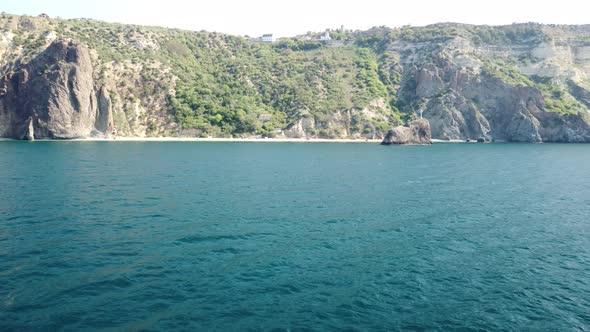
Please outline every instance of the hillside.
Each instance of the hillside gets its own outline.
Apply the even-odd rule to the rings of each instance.
[[[357,137],[382,138],[389,128],[423,116],[430,121],[433,139],[478,139],[535,142],[590,142],[590,26],[555,26],[528,24],[495,27],[454,24],[440,24],[424,27],[376,28],[366,31],[329,31],[332,42],[318,42],[320,33],[286,39],[270,44],[224,34],[106,23],[90,20],[69,20],[1,14],[0,22],[0,136],[23,139],[120,136],[301,137],[345,138]]]

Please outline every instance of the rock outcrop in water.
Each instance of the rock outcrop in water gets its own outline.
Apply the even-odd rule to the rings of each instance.
[[[388,131],[384,139],[381,143],[383,145],[427,145],[432,143],[431,138],[431,129],[428,120],[423,119],[419,119],[414,121],[407,126],[399,126]]]
[[[590,26],[566,26],[529,24],[489,27],[448,23],[423,27],[375,28],[365,31],[332,31],[333,42],[308,41],[309,37],[288,39],[272,45],[230,35],[114,24],[89,20],[68,20],[0,14],[0,128],[0,136],[21,139],[132,136],[270,137],[383,139],[389,129],[422,118],[428,120],[433,139],[533,142],[590,142]],[[392,141],[414,141],[412,134],[401,130],[392,132]]]

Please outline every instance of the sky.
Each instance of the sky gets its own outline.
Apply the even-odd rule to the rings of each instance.
[[[0,0],[0,11],[15,14],[37,15],[41,13],[64,18],[91,18],[111,22],[159,26],[195,30],[214,31],[237,35],[259,36],[265,33],[272,33],[279,37],[303,34],[309,31],[323,31],[328,28],[365,29],[375,26],[399,27],[405,25],[419,26],[443,22],[452,22],[495,25],[528,22],[563,24],[590,24],[590,0],[523,0],[470,0],[405,0],[401,1],[355,0],[328,1],[314,0],[251,0],[247,1],[231,0],[211,0],[205,1],[175,0]]]

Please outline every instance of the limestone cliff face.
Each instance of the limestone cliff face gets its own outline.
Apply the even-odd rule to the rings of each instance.
[[[450,41],[418,45],[407,43],[394,44],[389,49],[405,54],[402,58],[406,83],[400,90],[400,95],[412,103],[412,110],[430,121],[433,139],[470,139],[501,140],[519,142],[590,142],[590,123],[589,119],[590,95],[586,82],[590,76],[590,63],[585,46],[577,46],[574,36],[568,40],[560,40],[561,46],[556,46],[556,42],[495,47],[487,45],[477,46],[461,37]]]
[[[490,76],[472,73],[449,66],[444,66],[442,76],[448,77],[445,86],[446,92],[428,96],[417,89],[415,97],[424,100],[423,116],[431,122],[433,137],[440,139],[475,139],[479,138],[531,142],[539,142],[543,141],[539,131],[541,124],[536,114],[540,113],[539,107],[543,104],[543,98],[539,91],[525,87],[517,87],[506,84],[501,80]],[[439,75],[417,81],[418,87],[431,85],[430,80],[440,80]]]
[[[108,103],[105,98],[103,89],[99,94],[100,108],[94,86],[93,69],[88,49],[81,44],[63,41],[56,41],[17,72],[7,74],[0,83],[0,116],[3,120],[0,135],[19,139],[48,138],[63,139],[85,137],[99,134],[98,130],[106,133],[112,120]]]

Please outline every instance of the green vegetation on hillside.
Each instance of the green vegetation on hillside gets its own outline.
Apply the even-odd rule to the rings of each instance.
[[[191,134],[221,136],[255,134],[270,136],[293,125],[303,118],[312,118],[319,127],[333,126],[338,113],[354,110],[348,123],[337,124],[356,132],[366,132],[371,125],[382,131],[394,124],[406,122],[414,117],[423,101],[415,99],[416,79],[416,59],[427,58],[435,62],[447,56],[443,47],[449,40],[460,37],[476,45],[508,46],[513,45],[536,45],[550,39],[542,26],[535,24],[519,24],[497,27],[456,24],[439,24],[423,27],[404,27],[398,28],[376,27],[366,31],[327,30],[336,44],[317,41],[320,33],[283,39],[273,44],[265,44],[242,37],[215,33],[115,24],[83,19],[68,20],[0,14],[0,29],[7,35],[11,34],[10,46],[12,50],[1,64],[3,73],[13,71],[44,49],[51,38],[75,39],[88,46],[95,58],[96,83],[108,87],[116,110],[127,113],[139,103],[148,110],[148,131],[158,131],[157,120],[166,119],[167,130],[191,130]],[[545,98],[547,110],[562,113],[572,112],[582,109],[582,105],[562,86],[533,79],[520,72],[516,63],[534,63],[539,60],[524,52],[519,58],[509,61],[502,59],[481,59],[483,72],[511,85],[539,89]],[[392,45],[400,45],[430,45],[422,49],[409,47],[396,49]],[[378,115],[365,118],[358,112],[368,109]],[[123,122],[125,117],[118,113],[115,118]],[[159,105],[163,107],[157,112],[150,109]]]

